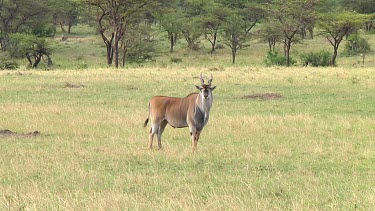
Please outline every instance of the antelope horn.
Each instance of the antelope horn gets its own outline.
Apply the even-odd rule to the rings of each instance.
[[[202,76],[202,73],[200,73],[200,77],[201,85],[204,85],[204,80]]]
[[[209,84],[211,87],[211,83],[213,79],[212,72],[209,80],[208,82],[208,86]]]

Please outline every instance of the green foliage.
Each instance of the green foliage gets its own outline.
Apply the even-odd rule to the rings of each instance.
[[[341,0],[341,3],[344,8],[348,10],[352,10],[357,12],[360,13],[371,14],[375,13],[375,0]]]
[[[9,55],[0,52],[0,70],[13,70],[18,68],[19,66],[19,64],[15,61],[10,58],[9,59]]]
[[[13,58],[24,58],[27,52],[34,49],[37,50],[42,50],[47,47],[47,44],[45,39],[44,38],[40,38],[34,35],[30,35],[26,34],[17,33],[15,34],[11,34],[10,37],[10,44],[9,55]]]
[[[127,61],[131,63],[142,63],[146,62],[153,61],[153,52],[155,52],[155,48],[154,47],[153,42],[149,41],[143,41],[138,43],[137,43],[132,46],[127,53]]]
[[[276,51],[268,51],[266,56],[265,63],[268,66],[286,66],[286,58],[285,56],[280,54]],[[296,60],[290,58],[290,64],[293,65],[296,63]]]
[[[41,60],[43,59],[43,55],[47,57],[47,65],[52,65],[52,62],[49,56],[51,53],[51,51],[45,39],[46,38],[40,38],[33,35],[23,34],[18,33],[10,35],[10,42],[9,55],[13,58],[27,58],[31,67],[36,68]]]
[[[38,37],[54,37],[54,36],[56,32],[56,27],[54,25],[50,24],[41,24],[32,28],[31,33],[32,31],[32,34]]]
[[[347,41],[349,41],[345,44],[345,48],[344,53],[345,54],[349,56],[353,56],[367,53],[371,51],[370,44],[365,38],[361,37],[357,34],[354,34],[350,35]]]
[[[321,50],[323,51],[315,52],[311,52],[304,54],[301,55],[301,59],[304,65],[305,66],[310,65],[314,67],[325,67],[330,65],[331,57],[331,53],[325,50]]]
[[[319,28],[321,29],[321,33],[329,42],[333,47],[334,51],[332,59],[331,65],[336,66],[336,58],[338,53],[338,49],[340,44],[344,37],[352,33],[354,33],[368,21],[370,20],[371,16],[369,15],[360,14],[353,12],[333,12],[320,15],[320,20],[318,23]]]

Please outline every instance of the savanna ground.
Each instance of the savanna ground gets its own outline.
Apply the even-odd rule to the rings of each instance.
[[[147,102],[151,96],[161,94],[182,97],[195,90],[193,85],[199,82],[198,76],[201,70],[196,68],[176,69],[160,68],[116,70],[105,69],[78,71],[73,70],[25,72],[4,71],[0,72],[1,89],[0,124],[3,128],[19,133],[38,131],[39,135],[29,137],[17,135],[0,136],[0,209],[54,210],[58,209],[79,210],[147,209],[222,210],[308,209],[319,210],[326,209],[369,210],[375,207],[375,182],[374,178],[375,150],[374,142],[375,132],[374,106],[375,70],[368,68],[354,69],[332,68],[317,69],[311,68],[228,68],[214,72],[215,98],[210,121],[202,133],[197,152],[192,152],[188,129],[174,129],[168,126],[163,136],[164,150],[147,150],[147,128],[141,127],[148,113]],[[272,93],[282,96],[274,99],[249,98],[249,96]]]
[[[103,61],[103,49],[95,50],[101,44],[99,39],[88,36],[80,35],[63,43],[53,43],[58,50],[53,59],[58,67],[50,71],[17,70],[0,72],[0,210],[253,210],[372,210],[375,206],[375,145],[375,114],[374,99],[375,83],[374,56],[369,56],[367,66],[361,66],[359,58],[340,58],[338,68],[266,67],[254,65],[263,62],[265,49],[264,44],[254,43],[255,47],[247,53],[239,53],[238,64],[231,67],[227,49],[211,56],[180,50],[172,56],[182,58],[182,64],[171,64],[168,57],[158,58],[156,63],[119,70],[105,68],[97,69]],[[202,132],[197,152],[192,152],[188,128],[174,129],[168,126],[163,135],[163,150],[147,150],[148,128],[143,128],[143,123],[148,114],[148,100],[155,95],[166,95],[182,97],[196,90],[194,85],[199,83],[199,72],[206,74],[213,73],[213,84],[218,86],[214,93],[214,102],[209,123]],[[299,46],[298,49],[331,49],[318,39]]]

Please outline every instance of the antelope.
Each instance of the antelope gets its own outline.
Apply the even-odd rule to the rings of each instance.
[[[201,86],[195,85],[199,92],[200,93],[192,93],[183,98],[160,96],[153,96],[149,102],[149,115],[144,123],[144,127],[146,127],[150,118],[151,122],[151,127],[148,138],[149,140],[148,147],[152,149],[154,135],[157,134],[158,148],[162,149],[161,138],[162,134],[167,124],[169,124],[174,128],[180,128],[189,127],[192,143],[193,150],[197,149],[197,144],[201,133],[204,127],[207,123],[209,119],[209,114],[212,106],[213,100],[212,92],[217,86],[210,86],[213,79],[212,74],[206,85],[201,72],[200,77]]]

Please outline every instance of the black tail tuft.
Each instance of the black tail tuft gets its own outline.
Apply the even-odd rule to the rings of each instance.
[[[149,119],[150,118],[147,118],[144,123],[143,127],[146,127],[148,123]]]

